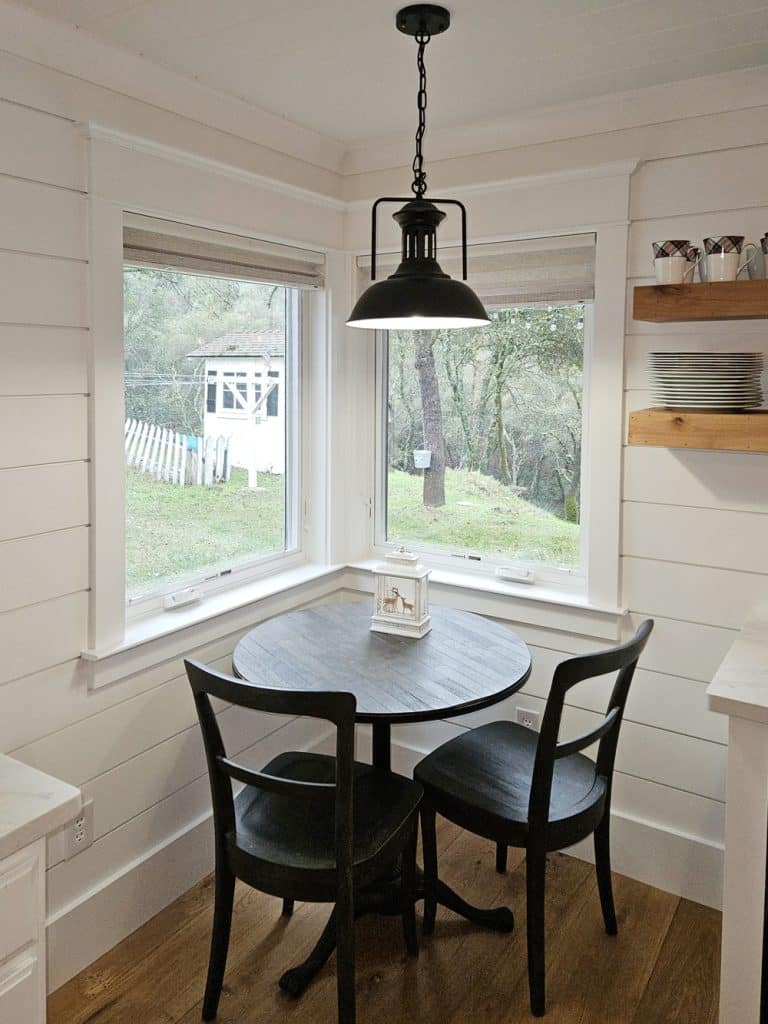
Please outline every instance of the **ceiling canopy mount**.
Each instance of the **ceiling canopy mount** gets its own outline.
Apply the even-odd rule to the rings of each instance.
[[[423,36],[434,36],[444,32],[450,27],[450,13],[445,7],[429,4],[414,4],[401,9],[396,16],[396,27],[403,33],[414,37]]]

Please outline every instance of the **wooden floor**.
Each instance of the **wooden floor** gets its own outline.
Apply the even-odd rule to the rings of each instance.
[[[620,935],[611,939],[603,931],[593,870],[588,863],[558,853],[549,857],[547,921],[548,1024],[716,1024],[721,916],[716,912],[618,875],[614,877]],[[516,913],[516,930],[511,936],[485,932],[440,908],[434,935],[423,942],[419,961],[405,959],[399,918],[366,917],[357,924],[358,1024],[511,1024],[533,1020],[528,1009],[525,946],[524,864],[512,849],[507,876],[495,874],[493,846],[445,824],[440,834],[441,875],[466,897],[482,905],[509,904]],[[199,1021],[211,922],[212,880],[207,878],[49,998],[49,1024],[195,1024]],[[306,956],[328,916],[328,905],[297,904],[293,919],[281,919],[279,901],[240,886],[237,892],[227,976],[218,1019],[225,1024],[331,1024],[336,1021],[334,958],[301,1000],[293,1000],[278,989],[276,980],[285,969]]]

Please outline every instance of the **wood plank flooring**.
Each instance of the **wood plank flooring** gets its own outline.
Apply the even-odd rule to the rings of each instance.
[[[604,934],[592,866],[566,855],[554,854],[548,860],[547,949],[548,1023],[556,1024],[717,1024],[720,913],[615,874],[614,880],[620,934],[615,939]],[[418,962],[405,957],[399,918],[366,917],[357,924],[358,1021],[362,1024],[511,1024],[530,1021],[525,954],[525,868],[520,852],[511,850],[507,875],[495,874],[493,845],[443,823],[439,835],[441,875],[461,893],[481,905],[509,904],[516,913],[516,930],[511,936],[486,932],[440,908],[434,935],[423,941]],[[49,1024],[198,1024],[207,960],[213,891],[212,878],[207,878],[48,998]],[[286,996],[276,987],[279,974],[306,955],[324,924],[329,907],[299,903],[291,920],[280,917],[280,901],[238,886],[229,961],[219,1016],[221,1024],[332,1024],[336,1021],[335,964],[333,958],[300,1001]]]

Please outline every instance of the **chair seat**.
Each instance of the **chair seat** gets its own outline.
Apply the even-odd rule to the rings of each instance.
[[[227,844],[236,865],[239,853],[275,868],[277,877],[285,871],[293,874],[303,871],[314,876],[315,884],[327,883],[335,888],[336,863],[334,839],[334,799],[305,801],[271,793],[246,785],[235,799],[236,831]],[[390,863],[397,857],[408,837],[407,824],[419,806],[423,791],[419,783],[393,773],[377,772],[371,765],[355,762],[353,793],[353,869],[364,875],[364,868],[389,853]],[[294,780],[328,783],[335,781],[335,758],[306,752],[284,752],[261,769],[268,774]]]
[[[527,841],[529,799],[539,734],[512,722],[500,721],[473,729],[445,743],[418,764],[413,775],[424,787],[427,797],[440,813],[461,825],[487,837],[515,846],[525,846]],[[553,849],[572,844],[592,831],[601,818],[607,790],[607,781],[597,774],[594,762],[581,753],[555,761],[550,807],[547,846]]]

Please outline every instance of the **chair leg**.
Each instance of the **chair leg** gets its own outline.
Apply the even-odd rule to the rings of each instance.
[[[419,948],[416,926],[415,905],[416,871],[416,853],[418,830],[418,818],[414,816],[411,836],[402,854],[401,894],[402,902],[402,919],[406,948],[410,957],[419,957]]]
[[[437,907],[438,864],[436,834],[436,813],[433,808],[423,804],[421,811],[421,821],[424,863],[424,894],[423,933],[430,936],[433,932]]]
[[[506,873],[507,867],[507,845],[499,841],[496,846],[496,869],[497,873],[502,874]]]
[[[339,887],[336,907],[337,947],[337,976],[338,1018],[339,1024],[355,1024],[356,1016],[355,989],[354,909],[354,900],[351,874]]]
[[[282,916],[287,918],[292,916],[294,909],[294,900],[285,898],[282,902]]]
[[[610,855],[610,810],[606,809],[605,815],[594,834],[595,863],[600,900],[604,921],[606,933],[610,935],[616,935],[618,931],[613,894]]]
[[[235,878],[227,868],[217,864],[215,879],[215,904],[208,973],[203,1004],[202,1017],[203,1021],[211,1021],[216,1018],[222,989],[228,951],[235,884]]]
[[[545,915],[545,888],[546,854],[542,851],[528,849],[526,857],[528,969],[531,1012],[535,1016],[543,1016],[545,1011],[545,958],[544,937]]]

